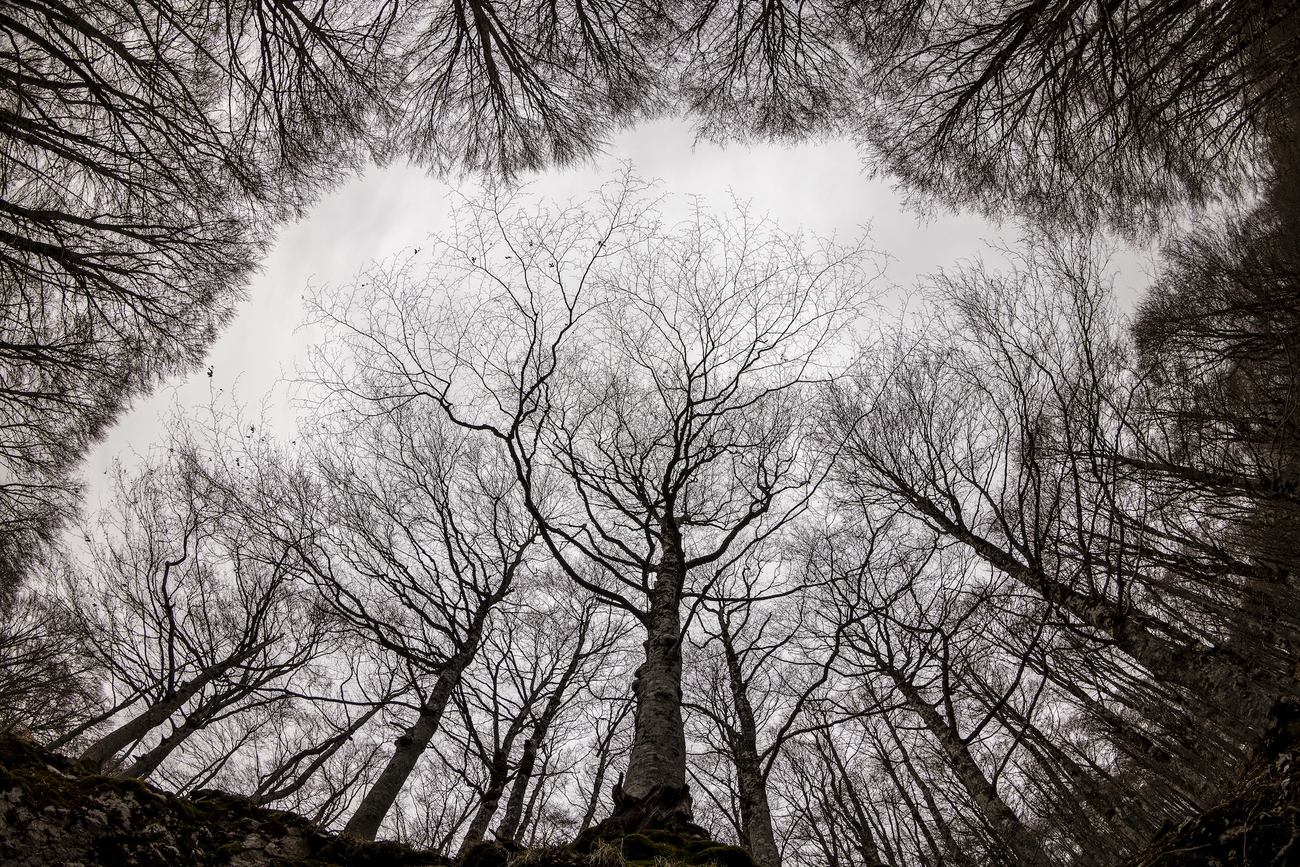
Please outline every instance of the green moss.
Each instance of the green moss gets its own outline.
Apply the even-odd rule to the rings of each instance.
[[[629,861],[649,860],[653,861],[655,857],[660,855],[669,856],[673,853],[671,847],[661,845],[656,843],[646,835],[640,834],[630,834],[623,838],[621,846],[623,857]]]

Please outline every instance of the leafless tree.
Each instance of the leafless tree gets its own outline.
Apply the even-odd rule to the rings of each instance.
[[[1224,601],[1253,570],[1196,527],[1160,520],[1159,493],[1142,487],[1105,455],[1125,454],[1134,395],[1125,378],[1126,347],[1112,325],[1097,286],[1096,261],[1079,252],[1041,261],[1003,281],[977,271],[946,277],[942,285],[955,313],[952,331],[938,319],[928,326],[939,339],[900,335],[894,356],[878,356],[852,396],[838,403],[835,417],[848,442],[843,476],[855,501],[908,512],[941,537],[953,539],[1101,636],[1159,680],[1186,688],[1189,699],[1207,700],[1221,713],[1263,724],[1287,681],[1273,661],[1233,651],[1221,636]]]
[[[18,593],[0,619],[0,732],[11,735],[24,731],[39,743],[70,742],[83,732],[86,721],[97,721],[102,712],[96,682],[99,671],[78,654],[75,631],[55,604],[29,590]]]
[[[607,131],[661,102],[662,42],[673,29],[659,4],[630,0],[519,3],[254,0],[68,4],[38,0],[8,6],[0,15],[0,403],[6,422],[0,446],[0,580],[16,583],[30,552],[71,515],[77,494],[74,466],[134,396],[151,391],[165,377],[195,367],[231,315],[278,222],[302,212],[320,193],[370,159],[409,156],[439,171],[512,175],[593,155]]]
[[[311,598],[296,591],[292,549],[244,524],[229,489],[197,443],[176,432],[169,453],[148,459],[138,473],[120,470],[114,500],[95,525],[85,524],[86,562],[72,564],[60,583],[62,608],[79,639],[79,649],[104,675],[116,724],[82,751],[81,759],[99,766],[133,745],[143,745],[157,728],[172,719],[172,729],[122,768],[127,775],[147,775],[193,733],[251,701],[264,701],[321,651],[324,634]]]
[[[835,659],[839,653],[837,624],[820,617],[820,603],[800,586],[809,576],[801,573],[798,563],[757,552],[719,577],[709,595],[701,601],[696,654],[690,662],[697,669],[688,708],[700,716],[707,730],[697,737],[730,766],[726,787],[735,801],[739,840],[764,867],[779,867],[781,861],[768,790],[772,770],[790,741],[836,723],[835,714],[810,714],[809,710],[820,705],[823,689],[833,679]]]
[[[512,468],[493,453],[494,444],[475,442],[442,417],[416,405],[392,403],[378,415],[336,393],[320,408],[320,426],[309,434],[323,501],[317,514],[294,518],[320,522],[298,547],[297,555],[336,613],[351,628],[400,661],[408,687],[418,695],[414,720],[402,722],[392,755],[347,824],[346,834],[371,840],[434,735],[463,674],[482,646],[496,608],[508,597],[520,575],[530,570],[535,531],[519,496]]]
[[[856,312],[861,285],[856,252],[784,235],[743,209],[723,219],[700,210],[674,231],[662,229],[636,183],[624,179],[591,201],[560,211],[517,212],[511,200],[496,193],[459,209],[456,232],[434,252],[437,266],[426,275],[413,274],[409,266],[369,274],[347,295],[321,304],[320,319],[331,327],[331,343],[354,360],[336,363],[331,387],[392,406],[433,406],[466,431],[479,432],[506,450],[551,556],[575,583],[639,618],[647,633],[645,662],[638,671],[636,737],[616,811],[666,825],[690,823],[681,710],[681,603],[704,566],[723,564],[800,510],[820,471],[810,459],[798,413],[809,383],[826,377],[835,344]]]
[[[1129,232],[1160,229],[1172,209],[1220,198],[1236,199],[1241,189],[1266,174],[1266,151],[1275,126],[1286,126],[1296,84],[1296,4],[1269,0],[1248,3],[1140,2],[1094,5],[1052,0],[1017,0],[966,7],[920,0],[851,5],[861,15],[847,24],[860,34],[860,54],[871,88],[861,141],[886,169],[923,197],[950,207],[976,206],[997,214],[1017,214],[1054,223],[1095,223],[1099,218]]]
[[[538,756],[561,712],[567,709],[582,691],[582,686],[604,662],[619,639],[618,619],[599,615],[593,600],[573,599],[573,588],[555,584],[568,581],[560,577],[532,589],[535,597],[554,596],[550,601],[536,597],[528,608],[511,612],[506,628],[500,630],[487,642],[476,664],[463,681],[458,700],[468,752],[487,775],[477,790],[477,806],[459,847],[462,857],[472,845],[481,842],[506,797],[505,810],[494,832],[497,840],[513,840],[519,831]]]

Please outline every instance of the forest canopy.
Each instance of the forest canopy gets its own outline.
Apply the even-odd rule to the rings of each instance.
[[[1297,430],[1300,305],[1296,109],[1300,27],[1296,3],[850,2],[357,2],[31,2],[1,9],[0,330],[0,728],[78,755],[82,767],[187,793],[217,786],[367,840],[388,835],[457,858],[485,841],[533,847],[652,831],[743,845],[759,865],[1112,864],[1229,792],[1242,766],[1285,749],[1300,723]],[[279,227],[366,165],[401,160],[483,186],[463,195],[424,257],[377,262],[350,284],[314,288],[308,306],[323,339],[296,386],[304,418],[292,431],[226,403],[172,418],[164,442],[119,476],[99,513],[79,504],[78,464],[135,398],[197,365],[233,314]],[[668,221],[654,188],[627,171],[581,201],[549,203],[517,189],[525,175],[591,158],[619,128],[661,115],[681,115],[721,142],[846,137],[921,210],[965,210],[1016,222],[1022,239],[1002,266],[973,262],[926,277],[906,315],[884,311],[877,254],[787,227],[743,204]],[[1106,250],[1114,237],[1161,239],[1162,263],[1132,315],[1116,305]]]

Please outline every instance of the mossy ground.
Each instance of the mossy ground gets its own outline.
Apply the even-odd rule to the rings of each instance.
[[[449,867],[454,863],[437,854],[389,842],[365,843],[326,832],[296,814],[260,808],[244,798],[212,790],[197,791],[192,798],[179,798],[140,781],[87,773],[70,760],[20,740],[0,739],[0,862],[36,865],[75,863],[88,867],[262,867]],[[589,832],[571,846],[528,849],[488,842],[471,848],[456,867],[757,867],[744,849],[707,840],[688,840],[670,833],[653,831],[609,841]]]
[[[325,832],[296,814],[260,808],[244,798],[214,791],[200,791],[191,798],[176,797],[137,780],[83,773],[72,761],[19,740],[0,739],[0,826],[5,836],[0,841],[0,861],[31,864],[71,862],[104,867],[218,867],[229,864],[299,865],[307,867],[439,867],[452,863],[436,853],[419,851],[394,843],[364,843]],[[48,854],[33,848],[44,846]]]
[[[1215,807],[1176,826],[1167,826],[1150,844],[1119,867],[1292,867],[1300,864],[1300,753],[1294,746],[1253,769],[1236,792]]]

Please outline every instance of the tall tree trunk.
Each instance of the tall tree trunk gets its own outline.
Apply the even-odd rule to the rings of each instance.
[[[629,799],[644,800],[657,791],[686,788],[686,752],[682,708],[682,667],[680,605],[684,579],[684,558],[679,534],[672,518],[665,518],[661,532],[662,554],[658,572],[650,596],[650,609],[646,617],[645,662],[636,670],[633,687],[636,702],[634,740],[622,790]]]
[[[317,744],[294,755],[261,781],[257,790],[251,799],[255,804],[262,806],[289,796],[303,787],[309,779],[371,719],[383,708],[377,702],[372,708],[355,721],[350,726],[322,744]],[[289,782],[280,785],[294,770],[300,762],[313,755],[314,759]]]
[[[755,717],[748,697],[747,686],[725,615],[719,610],[718,617],[721,639],[727,666],[729,683],[739,725],[738,737],[733,747],[733,756],[737,777],[737,786],[742,822],[748,848],[755,861],[762,867],[780,867],[780,854],[776,846],[766,785],[759,758]]]
[[[527,790],[535,766],[540,738],[536,727],[533,734],[524,742],[520,760],[504,815],[496,830],[495,835],[498,840],[514,840],[523,812]]]
[[[509,778],[509,756],[516,730],[512,729],[505,738],[502,744],[495,749],[489,772],[487,785],[480,800],[478,809],[465,834],[457,855],[457,860],[463,859],[470,847],[482,841],[492,819],[495,814]]]
[[[136,703],[141,697],[141,693],[137,692],[105,710],[87,719],[77,726],[46,745],[47,749],[57,752],[63,747],[72,742],[81,735],[98,725],[110,719],[118,713]]]
[[[394,752],[385,768],[369,790],[343,830],[344,835],[367,841],[374,840],[380,826],[439,727],[441,719],[464,670],[473,654],[463,650],[445,666],[427,700],[422,703],[417,720],[396,739]]]
[[[585,620],[579,633],[577,646],[571,659],[535,724],[530,737],[525,740],[504,816],[496,831],[497,840],[513,840],[522,817],[526,793],[534,770],[539,746],[546,738],[549,728],[563,706],[564,697],[583,660],[583,649],[587,634],[587,625]]]
[[[978,556],[1050,602],[1060,606],[1085,623],[1110,637],[1121,651],[1147,670],[1158,681],[1182,687],[1227,715],[1257,726],[1268,727],[1277,710],[1279,680],[1231,651],[1209,647],[1193,640],[1181,645],[1159,635],[1161,625],[1138,612],[1123,612],[1116,602],[1077,591],[1034,568],[952,518],[930,500],[917,497],[912,504],[941,530],[969,546]]]
[[[207,668],[137,716],[93,743],[79,757],[80,762],[90,763],[97,767],[129,745],[141,739],[153,729],[168,719],[191,699],[228,670],[244,662],[266,647],[270,641],[264,641]]]
[[[840,784],[838,788],[832,783],[831,787],[840,811],[849,815],[855,834],[855,847],[864,867],[884,867],[886,862],[882,859],[863,804],[856,787],[833,742],[828,737],[818,737],[819,751],[826,757],[830,758],[832,767],[827,768],[834,780],[837,774]]]
[[[1045,867],[1051,863],[1038,842],[1003,800],[983,772],[956,731],[921,694],[908,678],[899,670],[887,666],[886,671],[909,706],[920,718],[930,732],[939,742],[949,760],[949,765],[967,792],[982,811],[1002,843],[1008,847],[1021,864],[1036,867]]]
[[[707,836],[707,832],[694,823],[690,793],[686,783],[686,749],[682,710],[682,668],[680,607],[685,577],[685,562],[680,535],[672,515],[662,519],[660,537],[662,552],[654,585],[649,594],[650,609],[641,617],[648,634],[644,643],[645,661],[634,674],[633,691],[636,700],[633,742],[626,777],[613,788],[614,814],[602,824],[601,835],[620,835],[651,829],[664,830],[688,836]]]

